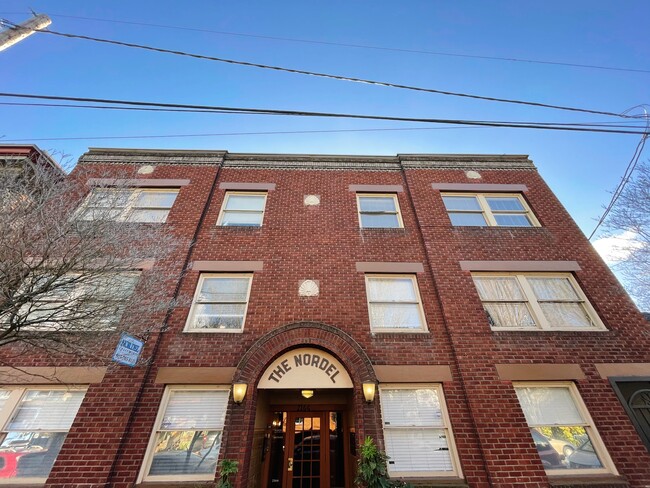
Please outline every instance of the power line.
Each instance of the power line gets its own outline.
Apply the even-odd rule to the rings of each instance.
[[[145,45],[81,35],[64,33],[48,30],[42,30],[37,33],[50,34],[63,37],[87,40],[102,43],[188,57],[205,60],[292,73],[351,82],[369,84],[380,86],[430,93],[504,103],[515,104],[569,111],[627,118],[637,118],[637,116],[632,116],[611,112],[535,102],[486,96],[420,87],[367,79],[302,70],[229,59],[155,47]]]
[[[211,114],[215,113],[239,115],[254,115],[258,112],[246,112],[245,109],[238,109],[234,112],[227,110],[191,109],[154,108],[123,106],[75,104],[38,103],[22,102],[0,102],[0,106],[18,106],[66,108],[78,108],[99,109],[129,111],[177,112],[184,113],[204,113]],[[639,125],[641,121],[633,120],[625,120],[617,123],[605,122],[581,123],[583,122],[535,122],[539,125],[550,126],[591,127],[624,128],[645,128],[645,125]],[[262,115],[283,115],[268,113],[268,114],[262,113]]]
[[[231,113],[312,117],[345,118],[356,119],[447,124],[474,126],[518,128],[605,133],[634,134],[644,135],[648,132],[626,129],[584,127],[567,124],[561,124],[538,122],[482,121],[478,120],[443,119],[387,116],[341,113],[266,109],[182,104],[91,98],[9,93],[0,93],[0,97],[8,97],[50,100],[97,103],[108,104],[118,104],[141,107],[152,107],[178,109],[195,109],[202,112]],[[109,108],[103,107],[97,107],[102,109]]]
[[[119,24],[141,26],[207,33],[222,35],[289,42],[352,48],[427,55],[465,58],[548,65],[627,72],[650,73],[650,70],[575,63],[537,60],[522,58],[492,56],[457,53],[392,47],[363,44],[345,43],[297,38],[262,35],[225,31],[160,24],[89,17],[55,14],[50,16],[65,18],[113,23]],[[20,14],[12,12],[1,14],[6,15]]]
[[[316,130],[288,131],[270,131],[248,132],[210,133],[150,135],[120,136],[94,136],[72,137],[35,138],[15,139],[0,139],[0,142],[13,142],[11,143],[31,141],[35,142],[40,141],[90,140],[125,139],[142,139],[165,138],[204,137],[229,136],[268,135],[287,135],[300,134],[333,133],[368,132],[397,131],[410,131],[443,130],[482,129],[487,129],[490,127],[452,126],[447,127],[420,127],[398,128],[382,128],[348,129]]]

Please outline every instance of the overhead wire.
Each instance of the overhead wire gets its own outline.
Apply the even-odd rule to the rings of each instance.
[[[120,20],[58,14],[48,14],[52,17],[55,17],[130,25],[179,30],[258,39],[340,47],[406,53],[450,57],[466,58],[497,61],[547,65],[626,72],[645,73],[650,73],[650,70],[565,62],[537,60],[522,58],[479,55],[417,49],[413,49],[350,43],[346,43],[298,38],[273,36],[226,31],[153,23]],[[22,14],[17,12],[2,12],[1,15],[17,15]]]
[[[391,121],[480,126],[537,129],[603,133],[632,134],[644,135],[648,131],[640,131],[629,128],[622,129],[614,128],[583,127],[565,124],[534,122],[491,121],[432,118],[403,117],[345,113],[322,112],[287,110],[250,108],[181,104],[124,100],[77,97],[11,93],[0,93],[0,97],[7,97],[64,101],[83,102],[144,107],[151,107],[180,109],[196,109],[201,112],[210,112],[215,111],[219,113],[227,112],[248,114],[311,117],[342,118]],[[101,106],[96,108],[109,108]]]
[[[399,89],[473,99],[495,102],[530,106],[567,111],[578,112],[625,118],[637,118],[629,115],[601,110],[597,110],[513,99],[494,97],[429,88],[361,78],[284,67],[218,57],[198,54],[177,50],[168,49],[133,43],[83,35],[66,33],[44,29],[35,32],[70,38],[79,39],[120,46],[182,56],[211,61],[257,68],[291,73],[357,83],[367,84]]]

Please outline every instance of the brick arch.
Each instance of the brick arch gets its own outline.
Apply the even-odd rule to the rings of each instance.
[[[241,359],[237,367],[234,381],[253,385],[257,384],[262,373],[271,362],[289,349],[307,346],[319,348],[334,355],[345,367],[356,386],[364,382],[376,382],[376,376],[370,360],[365,352],[358,342],[348,334],[337,328],[326,324],[314,322],[297,322],[282,326],[266,334],[260,338],[252,345]]]

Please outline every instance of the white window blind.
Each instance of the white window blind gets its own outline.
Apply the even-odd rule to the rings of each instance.
[[[399,277],[379,277],[367,276],[367,289],[371,328],[376,329],[424,329],[424,323],[419,296],[417,292],[415,279],[409,276]]]
[[[29,431],[34,430],[45,430],[49,431],[60,430],[68,430],[72,424],[85,395],[85,391],[45,390],[28,390],[23,396],[13,417],[9,423],[7,429],[12,431],[21,430]]]
[[[537,387],[535,388],[517,388],[516,392],[525,416],[529,426],[536,426],[555,425],[559,426],[578,425],[585,424],[575,404],[568,388],[558,387],[547,388]]]
[[[9,390],[0,389],[0,412],[3,409],[10,395],[11,391]]]
[[[199,282],[198,289],[188,325],[188,329],[213,329],[237,331],[243,328],[252,278],[250,275],[228,276],[203,275]]]
[[[247,226],[258,227],[262,225],[265,207],[266,197],[266,193],[233,193],[227,192],[225,198],[225,203],[224,203],[218,225],[223,226]]]
[[[395,195],[358,195],[358,203],[361,227],[364,228],[398,228],[402,227],[397,201]]]
[[[228,391],[172,391],[170,395],[162,422],[161,430],[169,430],[212,429],[223,427],[228,399]]]
[[[400,389],[381,389],[381,403],[384,426],[384,435],[387,453],[390,458],[388,462],[389,472],[394,475],[415,476],[434,473],[450,474],[454,469],[449,442],[449,430],[445,423],[438,388],[398,388]]]

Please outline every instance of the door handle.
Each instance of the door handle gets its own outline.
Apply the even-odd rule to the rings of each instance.
[[[293,471],[293,458],[289,457],[291,458],[288,458],[288,468],[287,470],[291,472]]]

